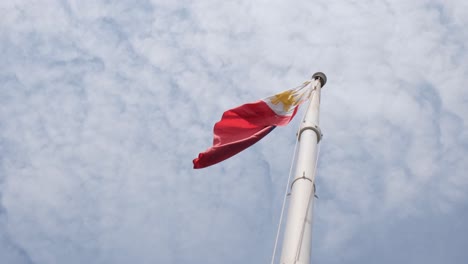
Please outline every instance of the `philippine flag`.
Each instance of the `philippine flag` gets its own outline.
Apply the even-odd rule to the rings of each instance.
[[[213,146],[201,153],[193,161],[194,169],[204,168],[215,164],[233,156],[257,142],[273,130],[277,126],[284,126],[288,124],[296,114],[299,105],[309,98],[312,90],[311,85],[311,81],[307,81],[295,88],[284,91],[280,93],[252,103],[245,104],[235,108],[225,111],[220,121],[215,124],[214,129],[214,133]]]

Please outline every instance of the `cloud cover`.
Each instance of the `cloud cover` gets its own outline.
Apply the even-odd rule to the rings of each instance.
[[[284,186],[289,168],[297,122],[277,130],[252,148],[219,165],[199,171],[191,170],[191,159],[210,145],[212,127],[225,109],[264,97],[299,84],[316,71],[324,71],[329,79],[322,96],[321,126],[325,136],[321,144],[314,225],[313,261],[328,263],[391,263],[404,260],[416,263],[463,263],[466,257],[467,208],[468,171],[467,90],[467,5],[461,1],[364,1],[344,3],[339,1],[143,1],[5,1],[1,3],[0,36],[0,255],[8,263],[209,263],[269,262],[271,256]]]

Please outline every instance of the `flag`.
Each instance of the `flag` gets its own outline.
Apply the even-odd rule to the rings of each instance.
[[[295,115],[300,104],[306,100],[310,95],[311,89],[309,85],[312,81],[307,81],[295,88],[284,91],[280,93],[252,103],[248,103],[232,109],[225,111],[220,121],[217,122],[214,127],[214,133],[213,146],[201,153],[193,161],[194,169],[204,168],[215,164],[233,156],[238,153],[254,144],[268,134],[277,126],[284,126],[288,124]]]

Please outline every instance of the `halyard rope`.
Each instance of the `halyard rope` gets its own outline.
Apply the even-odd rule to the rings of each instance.
[[[295,157],[297,149],[298,142],[296,138],[296,144],[295,144],[293,156],[289,172],[289,176],[287,182],[284,194],[282,207],[281,210],[279,222],[274,246],[272,257],[271,264],[274,264],[275,257],[281,228],[284,212],[287,197],[292,174],[292,169],[293,171]]]

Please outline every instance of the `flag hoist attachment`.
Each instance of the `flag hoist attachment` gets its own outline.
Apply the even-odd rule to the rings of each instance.
[[[297,137],[298,143],[294,179],[291,184],[290,191],[290,197],[287,219],[285,226],[280,264],[309,264],[311,253],[311,241],[313,209],[313,205],[315,193],[315,178],[317,165],[318,151],[318,144],[322,137],[322,135],[319,125],[319,117],[320,95],[321,89],[326,83],[327,79],[324,73],[319,72],[312,75],[312,89],[308,107],[301,123]]]

